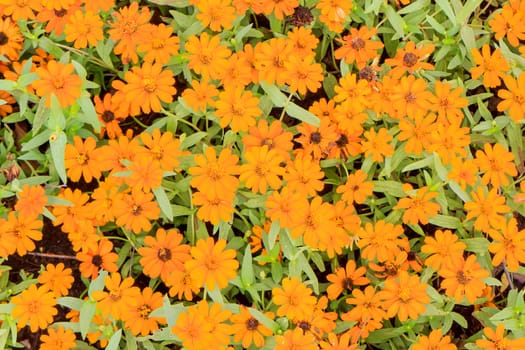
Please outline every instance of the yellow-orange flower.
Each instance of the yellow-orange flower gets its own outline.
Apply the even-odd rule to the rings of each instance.
[[[215,116],[219,118],[219,123],[222,128],[229,126],[233,132],[244,131],[248,131],[248,128],[255,125],[255,117],[258,117],[262,113],[258,105],[260,100],[252,94],[251,91],[247,91],[241,86],[236,86],[234,87],[227,87],[223,92],[219,93],[219,97],[215,104],[216,109]]]
[[[490,183],[492,185],[496,188],[509,185],[509,176],[517,176],[517,170],[513,161],[514,159],[514,154],[504,148],[502,144],[497,143],[492,147],[488,142],[484,146],[484,151],[480,150],[476,151],[476,156],[475,160],[481,172],[485,173],[482,177],[482,183],[486,185]]]
[[[201,75],[203,79],[208,81],[211,80],[220,79],[227,64],[227,58],[231,56],[231,52],[225,45],[221,45],[219,36],[214,36],[210,37],[207,32],[203,32],[200,37],[194,36],[190,37],[185,44],[185,48],[189,55],[188,60],[189,58],[188,68]]]
[[[281,188],[281,180],[279,176],[284,174],[284,168],[280,166],[283,159],[274,149],[269,150],[267,145],[259,147],[254,147],[245,152],[246,163],[240,166],[240,181],[244,182],[246,187],[252,190],[253,193],[266,193],[268,186],[275,190]]]
[[[405,46],[405,48],[399,48],[396,53],[395,57],[390,59],[386,59],[385,63],[393,68],[390,74],[396,78],[401,77],[406,72],[411,73],[411,74],[420,69],[429,70],[433,70],[435,66],[422,60],[426,59],[434,50],[434,45],[428,44],[418,49],[413,41],[408,41]]]
[[[23,38],[20,32],[18,25],[14,24],[9,17],[4,19],[0,19],[0,54],[8,58],[9,60],[16,61],[22,48]]]
[[[321,87],[321,83],[323,79],[323,69],[321,65],[315,61],[314,56],[301,57],[296,54],[289,57],[284,63],[285,70],[284,74],[286,82],[289,86],[291,92],[297,92],[302,95],[305,95],[307,91],[316,92]]]
[[[82,176],[86,182],[89,183],[94,179],[99,179],[101,176],[101,170],[100,166],[99,153],[97,149],[97,144],[95,138],[89,137],[83,141],[80,137],[75,135],[73,139],[74,145],[67,144],[65,149],[64,158],[65,166],[67,171],[67,175],[73,182],[78,182]]]
[[[104,39],[103,30],[103,22],[99,15],[89,11],[85,12],[78,10],[68,18],[68,23],[66,23],[64,31],[68,42],[73,42],[73,46],[76,48],[85,48],[88,46],[96,46],[99,41]]]
[[[179,38],[173,35],[173,30],[171,26],[166,26],[163,22],[157,26],[152,26],[150,36],[137,46],[137,51],[146,53],[143,59],[146,62],[152,62],[154,61],[161,64],[165,64],[169,62],[173,56],[177,55],[179,50]]]
[[[412,190],[412,186],[408,184],[406,192],[408,192],[409,198],[401,198],[398,203],[393,209],[405,209],[403,216],[403,222],[416,225],[417,223],[428,224],[430,218],[438,214],[440,207],[438,203],[431,202],[431,200],[437,197],[438,193],[430,190],[427,186],[422,187],[414,191]]]
[[[340,59],[344,58],[346,63],[351,64],[355,62],[358,68],[360,69],[364,68],[367,62],[378,56],[378,50],[382,48],[383,44],[379,41],[370,40],[371,38],[377,34],[376,28],[369,29],[367,26],[363,25],[358,28],[350,28],[350,34],[343,37],[342,43],[343,45],[334,52],[335,58]]]
[[[151,192],[144,192],[138,189],[133,189],[131,193],[124,195],[121,200],[116,201],[113,208],[115,215],[117,225],[123,227],[127,230],[130,230],[137,235],[143,231],[149,231],[152,226],[151,220],[157,220],[160,214],[160,209]]]
[[[291,278],[285,277],[281,282],[282,287],[276,287],[272,289],[272,301],[279,307],[277,311],[277,316],[286,316],[288,319],[293,320],[303,319],[309,317],[313,312],[313,307],[316,303],[316,298],[312,294],[312,290],[305,285],[296,277]]]
[[[421,252],[429,254],[431,255],[425,259],[425,265],[432,267],[434,270],[439,271],[441,267],[447,261],[455,261],[463,256],[463,253],[466,247],[466,244],[458,241],[458,236],[449,230],[436,230],[435,237],[426,236],[424,240],[424,244],[421,248]]]
[[[26,325],[29,325],[31,332],[36,332],[40,329],[46,329],[49,324],[53,322],[53,318],[58,312],[56,308],[56,300],[53,292],[49,291],[46,287],[38,287],[38,289],[34,283],[18,295],[12,297],[11,302],[14,306],[11,315],[14,319],[17,319],[17,324],[20,328]]]
[[[215,225],[219,224],[220,221],[226,222],[230,221],[234,210],[233,201],[235,197],[235,192],[224,192],[221,197],[216,193],[212,194],[205,192],[194,192],[192,195],[192,200],[194,205],[200,207],[197,213],[197,217],[203,221],[207,221]]]
[[[482,268],[474,254],[470,254],[465,261],[464,257],[454,260],[446,260],[438,272],[443,279],[441,283],[441,288],[445,289],[445,294],[454,298],[457,303],[462,303],[464,296],[470,304],[474,304],[477,298],[482,295],[486,285],[483,281],[484,278],[489,277],[489,271]]]
[[[338,186],[336,192],[338,193],[342,193],[342,199],[349,204],[353,204],[354,202],[360,204],[365,203],[367,197],[372,194],[374,185],[372,181],[366,181],[368,175],[360,169],[358,169],[353,173],[348,175],[346,182],[342,185]]]
[[[476,340],[476,344],[480,349],[489,350],[519,350],[525,348],[525,338],[509,339],[505,334],[505,327],[503,323],[499,323],[497,326],[496,331],[489,327],[484,327],[483,332],[484,338]]]
[[[366,272],[366,268],[364,266],[356,267],[356,262],[353,260],[348,260],[345,267],[338,267],[334,273],[328,275],[327,280],[332,283],[328,286],[327,291],[328,298],[332,300],[337,299],[342,292],[346,292],[349,293],[356,286],[363,286],[370,283],[369,279],[365,276]]]
[[[212,31],[217,32],[221,31],[221,29],[229,29],[232,27],[232,23],[235,19],[235,8],[231,6],[231,0],[199,0],[201,1],[196,1],[195,6],[199,11],[196,16],[202,23],[204,27],[209,27]]]
[[[264,347],[266,337],[272,336],[273,332],[256,319],[248,310],[245,306],[241,305],[239,314],[233,314],[231,317],[233,333],[235,342],[241,342],[243,348],[248,349],[253,344],[258,348]],[[265,313],[267,317],[273,318],[273,314],[269,313]]]
[[[43,186],[33,185],[35,186],[24,184],[21,190],[18,194],[18,198],[17,202],[14,207],[19,213],[21,215],[29,217],[33,216],[35,217],[42,213],[46,204],[48,200]]]
[[[92,298],[97,301],[97,307],[103,315],[111,315],[116,320],[121,319],[125,314],[129,312],[131,303],[139,297],[140,293],[140,289],[134,285],[134,279],[131,277],[122,278],[119,271],[105,277],[104,284],[107,291],[97,290],[92,293]]]
[[[521,72],[517,79],[509,75],[505,75],[503,78],[506,89],[498,89],[498,96],[503,99],[497,106],[498,112],[507,111],[512,120],[517,123],[525,118],[525,73]]]
[[[65,268],[65,265],[62,263],[58,263],[57,265],[49,264],[46,265],[46,270],[42,272],[38,278],[38,282],[53,292],[58,297],[67,295],[69,290],[74,282],[74,278],[72,275],[72,268]]]
[[[521,264],[525,263],[525,229],[519,231],[517,221],[515,218],[511,218],[496,229],[491,229],[488,232],[493,241],[489,245],[489,251],[494,254],[492,261],[494,266],[497,266],[504,261],[507,266],[509,271],[513,272],[517,272]]]
[[[411,350],[431,350],[435,349],[446,350],[455,350],[457,349],[456,345],[450,342],[451,340],[450,336],[443,336],[441,329],[433,330],[427,337],[426,335],[420,336],[416,343],[412,346]]]
[[[82,80],[78,75],[73,74],[74,68],[73,64],[69,63],[65,64],[60,63],[54,60],[50,60],[47,65],[38,67],[36,71],[40,79],[33,82],[32,85],[35,90],[37,95],[46,98],[46,106],[51,107],[51,93],[56,96],[61,107],[65,108],[74,104],[76,99],[81,96],[81,90]]]
[[[464,207],[467,211],[466,221],[475,218],[474,227],[475,229],[487,232],[492,228],[498,228],[504,221],[503,214],[510,212],[510,208],[505,203],[505,196],[499,196],[496,188],[491,189],[487,194],[483,187],[484,186],[479,186],[476,191],[471,193],[473,200],[465,203]]]
[[[48,328],[48,334],[44,334],[40,336],[41,344],[39,350],[68,350],[73,349],[77,346],[75,341],[76,337],[72,329],[65,329],[61,326],[57,328]]]
[[[477,48],[472,48],[471,52],[476,66],[470,69],[472,79],[477,79],[483,75],[483,85],[488,88],[493,88],[499,86],[501,83],[500,78],[504,77],[509,69],[508,63],[499,49],[495,49],[491,55],[489,44],[484,44],[480,52]]]

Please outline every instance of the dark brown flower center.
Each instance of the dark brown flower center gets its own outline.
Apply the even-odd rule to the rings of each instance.
[[[365,43],[361,38],[357,37],[358,38],[354,38],[351,42],[351,47],[355,50],[359,50],[364,48],[365,47]]]
[[[251,331],[252,331],[256,330],[259,324],[259,322],[258,320],[254,318],[251,318],[246,321],[246,328]]]
[[[410,67],[414,66],[417,62],[418,58],[414,53],[408,52],[403,56],[403,62],[405,65],[406,66]]]
[[[98,255],[94,255],[92,259],[92,264],[98,267],[100,267],[103,261],[101,256],[97,254]]]
[[[310,330],[311,326],[309,322],[305,321],[300,321],[297,326],[303,330],[303,332],[306,332]]]
[[[310,136],[310,142],[315,144],[319,144],[321,141],[321,134],[318,132],[313,132]]]
[[[164,248],[160,248],[158,251],[157,256],[159,259],[160,260],[164,262],[169,261],[171,258],[171,250]]]
[[[56,10],[55,8],[54,12],[55,16],[59,17],[63,17],[67,12],[67,10],[65,9]]]
[[[365,67],[359,71],[359,78],[362,79],[366,80],[370,82],[374,81],[377,79],[375,71],[370,67]]]
[[[111,111],[104,111],[104,112],[101,116],[104,122],[108,123],[114,120],[115,118],[114,113]]]
[[[305,26],[310,24],[314,19],[314,17],[312,14],[310,9],[306,7],[300,6],[298,6],[291,17],[290,21],[294,26],[299,27]]]
[[[9,40],[8,36],[3,32],[0,32],[0,46],[3,45],[7,44]]]
[[[466,277],[463,271],[459,271],[456,276],[457,279],[460,284],[467,284],[470,280],[470,279],[467,275]]]
[[[353,283],[352,279],[348,278],[346,278],[342,281],[342,285],[345,290],[352,290],[353,288]]]
[[[336,141],[336,145],[340,148],[342,148],[349,144],[348,137],[346,135],[342,134],[340,134],[338,139]]]

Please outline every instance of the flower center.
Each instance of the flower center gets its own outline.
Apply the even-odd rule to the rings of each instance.
[[[136,22],[134,21],[126,21],[122,26],[122,32],[125,34],[130,35],[136,32],[138,27]]]
[[[87,163],[88,158],[87,155],[83,154],[79,154],[76,158],[77,161],[79,165],[83,165]]]
[[[211,256],[206,260],[205,264],[206,268],[210,271],[215,271],[217,270],[219,266],[219,262],[217,260],[215,256]]]
[[[156,90],[157,86],[154,79],[150,78],[144,78],[142,81],[144,88],[145,91],[151,93],[152,93]]]
[[[259,324],[258,320],[254,318],[251,318],[246,321],[246,328],[251,331],[253,331],[257,329]]]
[[[0,32],[0,46],[3,45],[7,44],[9,40],[8,36],[3,32]]]
[[[157,38],[155,38],[152,42],[152,48],[156,49],[160,49],[164,47],[164,42],[161,40]]]
[[[102,258],[101,256],[97,254],[98,255],[94,255],[92,259],[92,264],[96,266],[96,267],[100,267],[102,263]]]
[[[345,290],[352,290],[353,288],[353,280],[350,278],[346,278],[342,280],[342,285]]]
[[[321,134],[318,132],[313,132],[310,136],[310,142],[315,144],[319,144],[321,141]]]
[[[115,118],[114,113],[111,111],[104,111],[104,112],[101,116],[104,122],[108,123],[114,120]]]
[[[29,0],[17,0],[16,2],[17,6],[21,7],[25,7],[27,5],[28,1]]]
[[[158,251],[157,256],[159,259],[160,260],[164,262],[169,261],[171,258],[171,250],[164,248],[160,248]]]
[[[68,10],[61,8],[63,9],[57,10],[55,8],[54,13],[56,17],[62,17],[66,15],[67,11]]]
[[[417,62],[418,58],[414,53],[408,52],[403,56],[403,62],[405,66],[410,67],[414,66]]]
[[[40,310],[40,304],[37,300],[33,300],[28,303],[28,309],[29,313],[34,314],[38,314]]]
[[[133,205],[132,208],[132,214],[136,216],[138,216],[141,212],[141,207],[137,205]]]
[[[150,307],[146,305],[143,305],[138,308],[138,310],[140,315],[142,319],[148,319],[149,315],[151,312],[152,311]]]
[[[359,50],[364,48],[365,47],[365,43],[361,38],[357,37],[358,38],[354,38],[351,42],[351,47],[355,50]]]
[[[467,284],[469,282],[471,278],[465,275],[463,271],[459,271],[456,276],[457,279],[460,284]]]
[[[53,80],[53,86],[57,89],[62,89],[64,87],[65,83],[63,78],[61,77],[55,77],[57,78]]]

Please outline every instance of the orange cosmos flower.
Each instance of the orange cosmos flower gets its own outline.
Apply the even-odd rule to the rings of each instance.
[[[483,75],[483,85],[488,88],[493,88],[499,86],[501,83],[500,78],[504,77],[509,69],[508,63],[499,49],[495,49],[491,55],[489,44],[484,44],[480,52],[477,48],[472,48],[471,52],[476,66],[470,69],[472,79],[477,79]]]
[[[461,97],[463,90],[460,86],[452,90],[450,83],[437,80],[435,83],[433,91],[434,95],[430,100],[433,105],[432,109],[438,113],[438,118],[443,121],[447,120],[451,123],[461,123],[464,115],[461,109],[467,107],[468,102],[466,98]]]
[[[73,139],[74,145],[68,144],[66,146],[64,156],[65,165],[68,177],[74,182],[78,182],[82,176],[87,183],[89,183],[94,179],[99,179],[101,176],[101,171],[99,158],[99,152],[97,149],[97,144],[95,138],[89,137],[83,141],[80,137],[75,135]]]
[[[325,176],[325,175],[321,168],[318,160],[314,160],[308,155],[299,155],[293,161],[287,164],[286,171],[283,175],[283,179],[291,191],[299,192],[305,194],[307,197],[314,196],[324,188],[324,184],[322,180]]]
[[[90,248],[84,249],[76,255],[77,259],[80,263],[79,269],[82,276],[86,278],[95,279],[98,275],[99,269],[101,268],[109,272],[116,272],[118,269],[116,263],[118,259],[118,255],[113,252],[113,244],[109,240],[104,238],[98,242],[95,248]]]
[[[362,142],[363,152],[364,150],[365,157],[371,156],[373,161],[379,162],[383,162],[384,158],[393,155],[394,151],[394,147],[388,143],[393,140],[393,136],[389,135],[387,128],[380,128],[378,133],[373,128],[363,133],[366,139],[367,140]]]
[[[425,237],[423,246],[421,248],[421,252],[431,255],[425,259],[425,265],[432,267],[434,270],[439,271],[440,269],[446,261],[456,261],[462,257],[467,244],[458,241],[458,236],[449,230],[436,230],[435,237],[427,236]]]
[[[216,108],[215,116],[219,118],[219,123],[222,128],[229,126],[233,132],[243,131],[247,131],[249,127],[255,125],[255,118],[261,115],[261,111],[258,106],[260,100],[252,94],[251,91],[247,91],[241,86],[227,88],[219,94],[219,98],[214,104]]]
[[[512,120],[517,123],[525,118],[525,74],[523,71],[517,79],[509,75],[505,75],[503,78],[506,89],[498,89],[498,96],[503,99],[497,106],[499,112],[507,111]]]
[[[143,267],[143,273],[152,278],[156,278],[160,276],[163,281],[166,281],[170,273],[175,270],[184,271],[184,262],[191,258],[190,253],[190,246],[186,244],[182,244],[183,237],[176,228],[167,231],[159,227],[154,238],[148,235],[144,239],[144,247],[138,248],[138,252],[141,256],[140,263]]]
[[[279,221],[280,227],[290,229],[298,224],[301,220],[301,218],[305,216],[309,206],[308,200],[304,193],[295,191],[291,191],[289,187],[285,186],[279,191],[273,191],[267,199],[264,205],[268,208],[265,215],[273,221]]]
[[[431,63],[423,62],[434,50],[434,45],[428,44],[420,48],[416,48],[414,41],[408,41],[405,46],[405,48],[400,48],[398,49],[394,58],[386,59],[385,63],[393,68],[390,74],[394,77],[397,78],[401,77],[405,72],[412,74],[416,71],[423,69],[426,70],[432,70],[435,68]]]
[[[387,312],[387,317],[392,317],[397,316],[400,321],[403,322],[410,318],[415,320],[426,310],[425,304],[430,303],[430,298],[427,294],[426,289],[427,287],[426,283],[420,283],[418,275],[411,275],[405,271],[400,271],[397,279],[386,279],[383,290],[379,293],[383,299],[382,306]]]
[[[150,31],[151,29],[150,35],[141,43],[137,47],[137,52],[146,53],[143,60],[150,63],[154,62],[161,64],[165,64],[169,62],[173,56],[177,55],[179,50],[179,38],[175,36],[172,36],[173,32],[173,28],[171,26],[167,26],[163,23],[156,26],[151,26]]]
[[[367,197],[373,193],[373,182],[369,181],[366,181],[368,175],[360,169],[358,169],[353,173],[348,175],[347,179],[345,184],[338,186],[336,192],[338,193],[342,193],[342,199],[349,204],[357,203],[361,204],[365,203]]]
[[[499,195],[496,188],[491,189],[487,194],[483,186],[479,186],[476,191],[471,193],[473,200],[465,203],[464,207],[467,211],[467,215],[465,219],[468,220],[475,218],[474,227],[476,229],[487,233],[492,227],[495,228],[499,227],[504,221],[504,217],[501,215],[510,212],[510,208],[505,203],[505,197]]]
[[[248,310],[244,305],[240,305],[240,314],[234,314],[231,316],[233,335],[234,333],[234,341],[242,344],[243,348],[248,349],[252,344],[261,349],[265,343],[265,337],[272,336],[273,332],[257,320]],[[268,312],[264,314],[271,319],[273,319],[273,314]]]
[[[116,80],[112,83],[114,88],[124,93],[125,99],[129,105],[129,109],[132,116],[139,115],[142,110],[143,113],[160,112],[162,108],[161,101],[168,103],[173,102],[173,95],[177,92],[174,86],[175,82],[172,71],[166,70],[162,70],[162,65],[158,63],[153,64],[145,62],[141,67],[135,66],[125,73],[126,85],[121,81]]]
[[[121,56],[122,63],[129,63],[130,59],[134,63],[138,63],[138,58],[136,46],[147,41],[147,39],[150,35],[150,26],[149,22],[151,17],[150,9],[146,6],[141,6],[139,12],[139,4],[134,2],[128,6],[120,8],[119,11],[112,14],[114,20],[108,32],[112,40],[118,44],[114,47],[114,53]]]
[[[383,262],[387,260],[393,260],[401,251],[400,247],[406,246],[405,239],[398,238],[404,231],[402,225],[396,225],[380,220],[373,224],[369,222],[357,233],[360,239],[356,242],[361,251],[361,256],[366,259],[371,260],[377,259],[379,262]]]
[[[496,12],[491,20],[488,21],[496,40],[500,40],[506,37],[508,41],[512,46],[517,47],[520,45],[519,41],[525,39],[525,26],[523,22],[523,13],[515,10],[509,2],[502,7],[502,12]]]
[[[315,62],[314,56],[308,56],[304,57],[294,54],[289,57],[284,63],[285,72],[284,73],[284,78],[289,86],[291,92],[297,92],[301,95],[305,95],[307,91],[316,92],[321,87],[321,83],[323,80],[323,69],[321,65]]]
[[[482,280],[490,275],[489,271],[482,268],[474,254],[470,254],[466,260],[461,256],[460,258],[452,261],[450,260],[446,260],[437,273],[443,278],[440,287],[445,290],[445,294],[454,298],[457,303],[462,303],[464,296],[470,304],[474,304],[477,298],[483,294],[486,284]]]
[[[68,350],[76,348],[76,338],[75,334],[72,329],[65,329],[61,326],[57,328],[48,328],[48,334],[42,334],[40,337],[41,344],[38,350]]]
[[[313,312],[313,307],[316,303],[316,298],[312,294],[312,290],[306,286],[296,277],[290,278],[286,277],[281,280],[282,287],[276,287],[272,289],[272,301],[279,307],[277,311],[277,316],[284,316],[291,320],[296,320],[308,318]]]
[[[382,322],[383,319],[386,318],[386,313],[382,306],[382,297],[380,292],[376,292],[373,286],[367,285],[363,291],[355,287],[352,292],[352,296],[346,299],[347,304],[353,305],[352,309],[341,315],[341,319],[345,321],[369,322],[372,321]]]
[[[81,91],[82,79],[77,75],[73,73],[74,69],[74,65],[70,63],[64,64],[51,60],[47,65],[38,67],[35,71],[39,76],[40,79],[32,82],[32,85],[35,90],[37,95],[46,98],[46,106],[51,107],[51,94],[55,94],[61,107],[65,108],[74,104],[76,99],[81,96]]]
[[[517,350],[525,348],[525,338],[509,339],[505,334],[505,328],[503,323],[499,323],[497,326],[496,331],[489,327],[485,327],[483,330],[483,338],[476,340],[476,344],[480,349],[493,350]]]
[[[327,276],[327,280],[332,283],[327,287],[327,293],[329,300],[336,300],[342,292],[348,292],[354,288],[354,286],[363,286],[370,283],[369,279],[365,276],[366,272],[366,268],[362,266],[356,269],[356,262],[353,260],[348,260],[345,267],[338,267],[334,273]]]
[[[201,21],[204,27],[209,27],[212,31],[217,32],[221,31],[223,29],[231,29],[232,23],[236,18],[235,9],[231,4],[231,0],[201,0],[196,2],[195,6],[198,10],[197,19]]]
[[[193,176],[190,182],[191,186],[195,187],[200,191],[206,193],[211,196],[215,196],[222,197],[235,192],[239,185],[239,180],[235,175],[239,174],[238,156],[234,155],[229,148],[223,148],[217,158],[215,147],[209,146],[204,150],[204,154],[197,154],[194,159],[197,166],[188,168],[188,173]]]
[[[129,300],[127,311],[121,314],[126,327],[130,329],[133,335],[148,336],[159,329],[159,324],[166,324],[166,317],[151,316],[151,313],[155,310],[163,306],[163,294],[159,292],[154,292],[150,287],[146,287],[138,294],[134,298]]]
[[[410,184],[403,185],[405,193],[406,191],[410,198],[404,198],[400,199],[397,205],[392,209],[405,209],[403,216],[403,223],[413,224],[415,225],[419,223],[428,224],[430,218],[438,214],[440,208],[439,204],[431,202],[431,200],[437,197],[438,193],[433,191],[429,191],[428,185],[414,191]]]
[[[11,302],[14,306],[10,315],[15,319],[17,319],[17,324],[19,328],[21,328],[29,323],[30,331],[34,333],[41,329],[46,329],[49,324],[53,322],[53,318],[58,312],[56,308],[56,300],[54,294],[45,287],[38,287],[38,289],[34,283],[18,295],[11,297]]]
[[[206,239],[199,239],[194,247],[191,248],[191,253],[192,259],[185,262],[185,266],[191,274],[194,274],[199,277],[202,283],[208,290],[212,290],[217,287],[220,289],[224,288],[228,285],[228,281],[236,276],[236,272],[239,266],[236,256],[236,251],[232,249],[225,249],[227,242],[221,238],[215,242],[211,236]]]
[[[206,79],[201,81],[194,79],[191,83],[191,87],[184,90],[182,94],[182,99],[183,97],[185,103],[196,112],[205,112],[207,107],[214,104],[214,98],[218,95],[219,91],[214,84],[210,84]]]
[[[99,15],[89,11],[85,12],[78,10],[68,18],[68,23],[66,23],[64,31],[66,36],[66,41],[73,42],[73,46],[76,48],[85,48],[88,46],[96,46],[99,41],[104,39],[103,30],[103,22]]]
[[[346,63],[351,64],[355,62],[358,68],[361,69],[365,67],[368,61],[378,56],[378,50],[382,48],[383,44],[379,41],[374,41],[370,39],[377,34],[377,30],[374,28],[369,29],[369,28],[363,25],[358,28],[350,28],[350,34],[344,36],[343,40],[337,39],[341,42],[342,46],[334,51],[335,59],[340,59],[344,58]]]
[[[197,213],[197,217],[203,221],[207,221],[215,225],[219,224],[220,221],[226,222],[230,221],[235,210],[233,203],[235,196],[235,192],[224,192],[221,197],[217,193],[213,194],[205,192],[194,192],[192,195],[193,204],[200,207]]]
[[[414,343],[411,349],[414,350],[431,350],[435,349],[452,350],[457,350],[456,344],[450,343],[451,339],[450,336],[445,336],[443,337],[441,329],[436,329],[431,332],[428,336],[424,335],[419,337],[416,343]]]
[[[66,266],[62,263],[58,263],[57,265],[49,264],[46,265],[46,270],[42,272],[38,278],[38,282],[50,290],[58,297],[67,295],[74,281],[74,277],[72,275],[72,268],[63,268]]]
[[[9,17],[4,19],[0,19],[0,55],[6,56],[8,60],[15,61],[18,59],[19,53],[21,50],[24,39],[20,33],[19,28],[17,24],[12,22]]]
[[[135,280],[131,277],[122,278],[119,272],[116,272],[104,278],[104,283],[105,287],[108,291],[97,290],[92,293],[92,297],[97,303],[97,309],[104,315],[111,315],[116,320],[123,319],[124,315],[130,312],[130,304],[140,296],[140,289],[133,285]]]
[[[491,184],[496,188],[509,185],[509,176],[517,176],[517,168],[513,162],[514,158],[514,154],[506,150],[500,143],[496,143],[493,147],[487,143],[484,146],[484,152],[481,150],[477,150],[475,159],[480,171],[485,173],[482,177],[482,182],[484,185]]]
[[[281,179],[278,177],[284,174],[284,168],[281,167],[281,163],[284,159],[274,150],[269,150],[267,145],[260,147],[254,147],[245,152],[246,163],[240,166],[240,181],[244,182],[246,187],[252,190],[253,193],[266,193],[268,185],[274,190],[281,188]]]
[[[205,81],[220,79],[227,64],[227,58],[231,56],[231,52],[225,45],[221,45],[219,36],[214,36],[210,37],[207,32],[203,32],[200,36],[201,37],[191,36],[185,44],[185,50],[189,53],[188,60],[189,58],[188,68],[201,75]]]
[[[143,231],[149,231],[152,226],[151,221],[159,218],[160,213],[160,209],[157,202],[154,199],[154,195],[150,192],[144,192],[141,190],[133,188],[131,194],[124,194],[121,200],[115,201],[113,209],[115,214],[117,224],[127,230],[130,230],[137,235]]]
[[[18,199],[14,207],[14,209],[18,211],[20,216],[21,215],[28,217],[35,217],[42,213],[45,206],[48,200],[45,191],[44,187],[37,185],[30,185],[24,184],[21,190],[18,194]]]
[[[489,251],[494,254],[492,261],[494,266],[497,266],[503,262],[507,265],[509,271],[513,272],[517,272],[520,266],[520,264],[525,263],[525,230],[518,230],[517,220],[515,218],[511,218],[496,229],[492,229],[488,231],[489,236],[493,239],[489,246]]]

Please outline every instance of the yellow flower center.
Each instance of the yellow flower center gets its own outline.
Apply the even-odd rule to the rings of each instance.
[[[471,279],[469,276],[465,275],[466,274],[462,271],[459,271],[456,276],[457,280],[459,283],[464,285],[468,283]]]
[[[29,302],[27,308],[29,312],[29,313],[34,314],[38,314],[40,310],[40,304],[38,301],[34,300]]]
[[[156,49],[160,49],[164,47],[164,42],[161,40],[157,38],[155,38],[152,42],[152,48]]]
[[[146,305],[141,305],[138,310],[140,315],[142,319],[148,319],[149,315],[151,312],[152,311],[150,307]]]
[[[62,89],[64,87],[65,83],[63,78],[61,77],[56,77],[53,81],[53,85],[55,88],[56,89]]]
[[[406,301],[410,300],[411,293],[410,292],[410,288],[406,287],[402,287],[399,293],[399,298],[404,302],[408,302]]]
[[[88,159],[87,155],[83,154],[79,154],[76,158],[77,161],[79,165],[83,165],[87,163]]]
[[[144,78],[142,81],[143,86],[145,91],[149,93],[154,93],[157,88],[157,86],[154,79],[150,78]]]
[[[127,21],[121,26],[123,34],[130,35],[136,32],[138,27],[137,23],[134,21]]]
[[[215,256],[209,256],[205,263],[206,268],[210,271],[214,271],[218,269],[219,267],[219,262]]]

